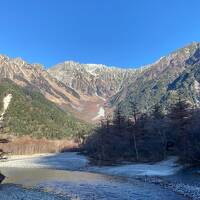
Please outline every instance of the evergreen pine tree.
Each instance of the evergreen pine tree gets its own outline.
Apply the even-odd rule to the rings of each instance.
[[[191,122],[192,112],[191,113],[192,109],[190,102],[189,104],[186,100],[182,100],[179,96],[179,99],[177,103],[171,107],[170,111],[168,115],[169,118],[171,123],[172,130],[174,131],[177,136],[177,146],[180,153],[182,157],[186,157],[186,153],[188,140],[188,134],[189,134],[187,130],[188,127]]]

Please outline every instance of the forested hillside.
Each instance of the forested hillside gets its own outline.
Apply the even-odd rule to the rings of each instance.
[[[63,111],[59,108],[53,103],[47,100],[41,93],[17,86],[16,84],[11,81],[7,79],[2,79],[0,82],[0,105],[1,111],[3,106],[2,103],[4,97],[8,94],[12,94],[12,99],[9,106],[4,118],[4,122],[3,134],[11,134],[19,136],[30,135],[35,137],[58,138],[71,138],[81,133],[86,132],[89,126],[81,122],[76,119],[70,114]]]

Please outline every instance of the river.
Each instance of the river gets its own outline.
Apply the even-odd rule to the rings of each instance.
[[[68,159],[64,157],[69,155],[67,153],[59,157],[60,155],[53,156],[15,159],[9,162],[1,164],[1,172],[7,176],[7,178],[1,186],[0,199],[17,200],[35,200],[39,199],[50,200],[52,199],[57,200],[69,199],[78,200],[94,200],[92,199],[98,200],[102,199],[115,200],[117,199],[122,200],[134,199],[132,200],[182,200],[187,198],[172,191],[161,187],[161,186],[138,180],[133,177],[125,177],[114,175],[110,175],[100,174],[96,172],[88,172],[86,166],[84,171],[83,164],[86,164],[85,160],[81,157],[74,157],[70,153]],[[50,163],[46,161],[50,159]],[[74,164],[77,163],[77,166]]]

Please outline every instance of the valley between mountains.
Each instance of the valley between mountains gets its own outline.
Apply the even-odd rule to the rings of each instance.
[[[192,105],[198,107],[200,100],[200,44],[195,42],[160,58],[154,63],[138,68],[126,68],[112,67],[100,64],[82,64],[72,61],[66,61],[51,67],[46,70],[45,67],[39,64],[30,64],[20,58],[10,58],[4,55],[0,55],[0,103],[3,114],[3,102],[6,95],[13,95],[8,109],[4,115],[4,120],[1,120],[4,125],[4,132],[17,135],[30,135],[44,137],[72,137],[77,130],[87,129],[88,124],[96,124],[103,118],[112,114],[116,107],[120,107],[122,113],[128,116],[130,111],[130,101],[134,101],[137,104],[140,111],[145,112],[151,110],[154,105],[159,103],[166,107],[175,101],[177,94],[181,93]]]

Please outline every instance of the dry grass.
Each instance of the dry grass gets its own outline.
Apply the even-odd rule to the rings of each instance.
[[[36,154],[39,153],[51,153],[60,152],[64,150],[76,148],[78,146],[77,145],[74,141],[70,140],[62,139],[64,140],[49,140],[44,138],[42,139],[37,139],[29,137],[13,138],[14,137],[10,138],[8,143],[1,143],[0,146],[0,150],[1,148],[4,152],[8,152],[14,155]]]

